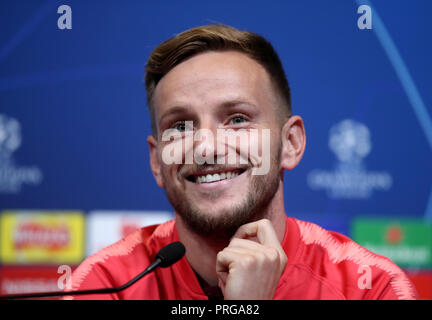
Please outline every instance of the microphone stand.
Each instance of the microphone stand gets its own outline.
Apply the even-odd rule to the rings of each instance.
[[[21,294],[17,294],[5,296],[0,296],[0,300],[10,300],[19,299],[38,298],[50,297],[57,296],[55,297],[67,296],[79,295],[94,294],[103,294],[114,293],[119,292],[129,287],[160,265],[162,261],[158,256],[155,261],[148,267],[142,272],[128,282],[120,286],[111,288],[106,288],[94,289],[71,291],[51,292],[31,293]]]

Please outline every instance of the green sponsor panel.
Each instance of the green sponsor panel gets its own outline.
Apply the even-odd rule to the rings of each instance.
[[[354,220],[352,226],[352,232],[353,240],[373,252],[388,257],[399,266],[403,268],[432,268],[432,224],[420,219],[378,218],[363,217]]]

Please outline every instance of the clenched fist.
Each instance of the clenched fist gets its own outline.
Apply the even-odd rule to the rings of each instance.
[[[219,285],[226,300],[241,300],[252,299],[257,300],[272,299],[274,295],[277,285],[287,263],[287,257],[277,237],[271,222],[267,219],[263,219],[258,221],[241,226],[237,231],[231,240],[229,245],[217,254],[216,270],[219,280]]]

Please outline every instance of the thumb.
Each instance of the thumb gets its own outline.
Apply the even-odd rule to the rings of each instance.
[[[223,295],[225,296],[225,282],[223,282],[219,277],[218,284],[218,285],[221,290]]]
[[[219,282],[223,283],[224,284],[225,284],[228,276],[228,272],[222,271],[218,271],[217,274]]]

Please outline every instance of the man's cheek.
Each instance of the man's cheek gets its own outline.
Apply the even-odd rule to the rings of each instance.
[[[271,135],[270,129],[265,129],[257,130],[255,129],[250,132],[249,146],[250,158],[253,166],[251,174],[254,175],[263,175],[267,174],[270,170],[271,162],[271,152],[270,148],[271,142]]]

